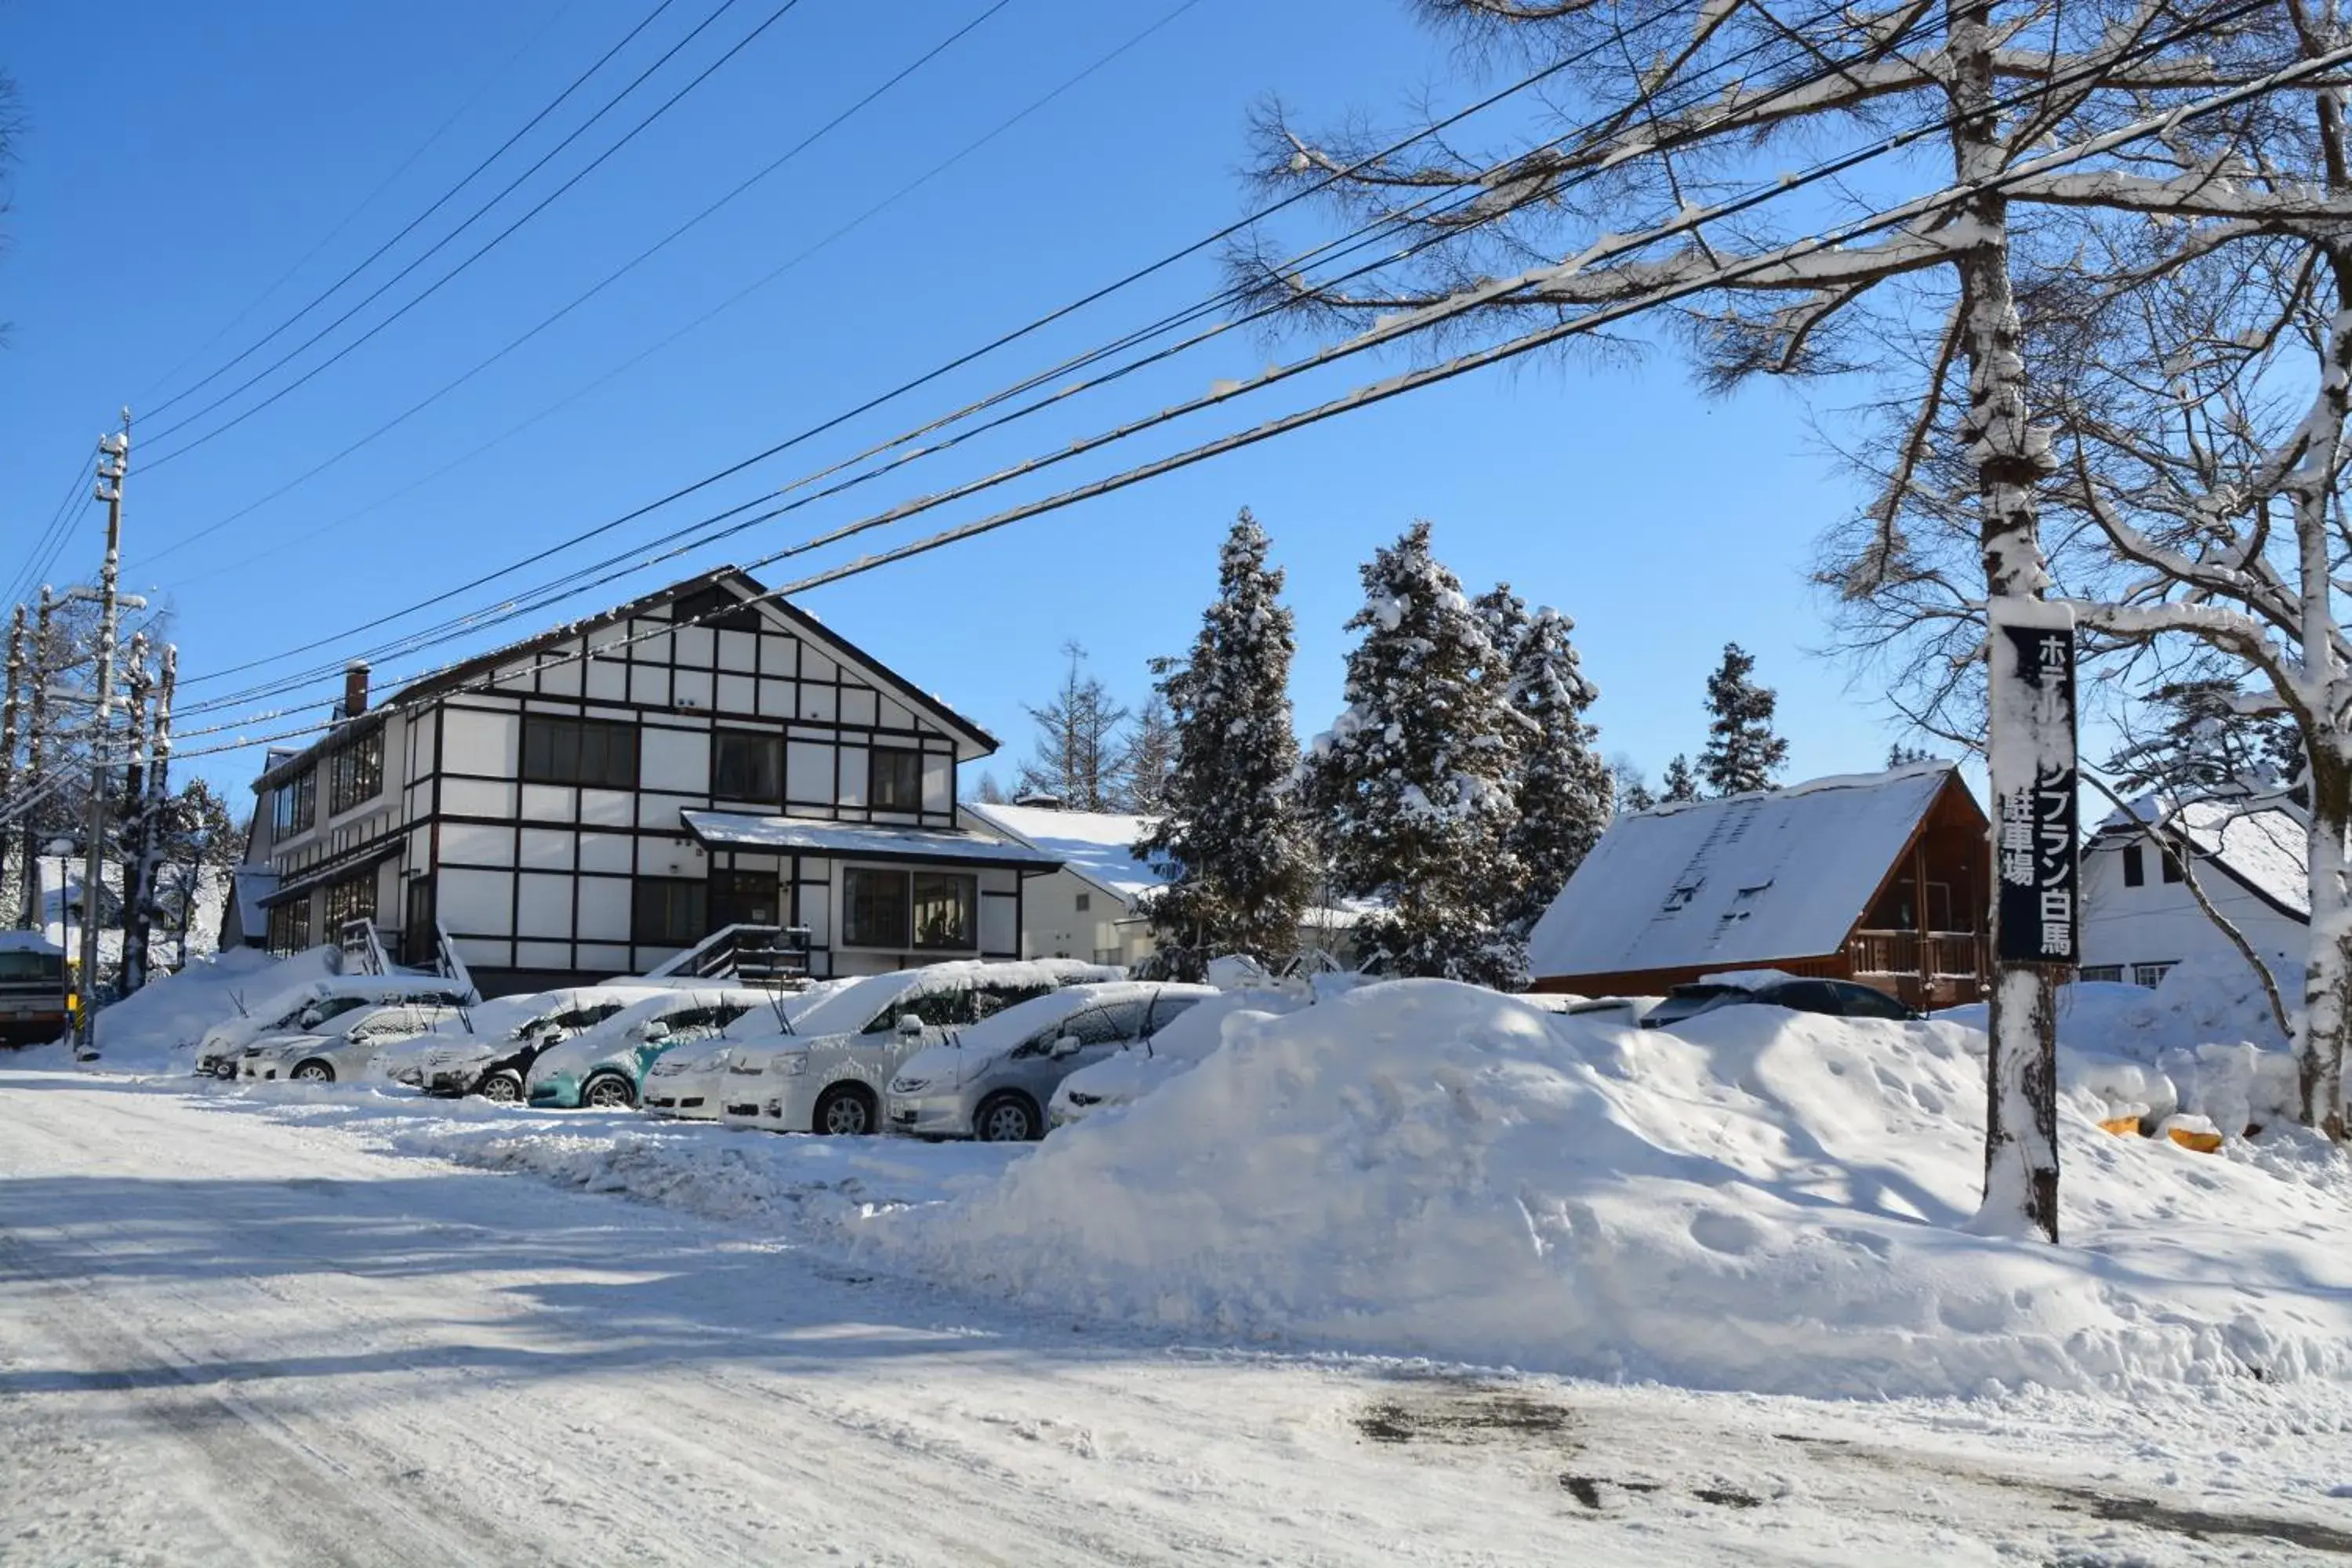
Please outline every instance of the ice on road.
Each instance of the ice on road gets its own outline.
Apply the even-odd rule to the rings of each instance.
[[[202,1091],[0,1068],[0,1563],[2185,1563],[2339,1561],[2352,1552],[2342,1501],[2314,1503],[2309,1477],[2343,1468],[2352,1440],[2244,1406],[2185,1430],[2180,1415],[2073,1402],[1829,1404],[1517,1378],[1360,1358],[1264,1354],[1176,1342],[963,1299],[731,1227],[597,1194],[376,1151],[350,1130],[226,1112]]]

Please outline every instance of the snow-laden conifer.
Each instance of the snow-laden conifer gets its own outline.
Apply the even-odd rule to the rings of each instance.
[[[1366,604],[1346,625],[1362,637],[1347,658],[1346,710],[1313,747],[1307,767],[1334,876],[1342,891],[1381,905],[1358,929],[1366,961],[1388,975],[1441,975],[1509,987],[1524,979],[1524,950],[1504,931],[1495,890],[1512,882],[1507,842],[1517,816],[1510,777],[1519,725],[1495,675],[1498,656],[1484,619],[1454,574],[1431,557],[1428,524],[1418,522],[1361,569]]]
[[[1294,647],[1294,616],[1279,601],[1285,574],[1267,563],[1268,536],[1245,509],[1232,529],[1221,552],[1218,598],[1207,608],[1189,658],[1162,662],[1157,689],[1168,710],[1174,750],[1157,819],[1135,848],[1170,879],[1146,906],[1158,949],[1158,968],[1179,978],[1197,978],[1213,957],[1236,952],[1274,963],[1294,952],[1315,871],[1296,789],[1299,757],[1287,681]]]
[[[1517,888],[1504,902],[1507,930],[1522,941],[1597,841],[1613,812],[1613,780],[1610,768],[1594,748],[1598,731],[1583,716],[1598,697],[1598,689],[1583,673],[1570,637],[1574,623],[1549,607],[1538,609],[1518,637],[1509,662],[1508,699],[1526,724],[1519,739],[1515,799],[1518,818],[1505,841]]]

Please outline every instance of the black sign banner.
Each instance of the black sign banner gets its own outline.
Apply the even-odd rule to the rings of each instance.
[[[2013,779],[1996,768],[1994,836],[1998,887],[1997,957],[2006,962],[2074,965],[2080,956],[2079,816],[2074,640],[2071,626],[2006,624],[1997,618],[1994,626],[1994,745],[2009,741],[2021,748]],[[2033,760],[2030,783],[2021,765],[2028,755]]]

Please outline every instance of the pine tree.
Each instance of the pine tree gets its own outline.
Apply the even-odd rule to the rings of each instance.
[[[1708,678],[1706,707],[1711,716],[1708,742],[1699,755],[1699,773],[1707,788],[1717,796],[1767,790],[1786,761],[1788,743],[1771,729],[1777,700],[1774,691],[1753,682],[1754,658],[1735,644],[1727,644],[1717,670]]]
[[[1685,756],[1678,754],[1669,761],[1664,774],[1659,800],[1661,804],[1676,804],[1694,801],[1699,798],[1698,782]]]
[[[1120,755],[1118,772],[1118,798],[1120,810],[1139,816],[1156,816],[1164,809],[1170,775],[1177,761],[1177,734],[1166,700],[1156,689],[1138,713]],[[1166,667],[1167,660],[1153,660],[1155,673]]]
[[[1900,742],[1890,744],[1885,767],[1890,771],[1940,761],[1937,757],[1925,750],[1909,746]]]
[[[1221,550],[1218,596],[1206,611],[1189,658],[1157,661],[1157,696],[1166,706],[1173,751],[1156,820],[1135,849],[1168,879],[1145,905],[1157,946],[1155,968],[1175,978],[1200,978],[1211,958],[1238,952],[1273,965],[1293,953],[1318,870],[1295,787],[1300,762],[1287,689],[1295,647],[1293,616],[1279,601],[1285,574],[1267,565],[1268,537],[1244,509]]]
[[[1517,816],[1509,778],[1519,726],[1493,676],[1498,656],[1486,625],[1453,574],[1430,556],[1428,523],[1418,522],[1361,569],[1367,602],[1346,625],[1362,637],[1347,658],[1346,710],[1313,747],[1308,772],[1335,878],[1343,892],[1382,904],[1359,929],[1368,961],[1389,976],[1439,975],[1510,988],[1524,979],[1524,950],[1503,931],[1492,891],[1507,880],[1507,838]]]
[[[1063,689],[1046,705],[1024,708],[1038,728],[1038,736],[1033,758],[1022,765],[1015,784],[1016,795],[1050,795],[1068,809],[1098,812],[1115,810],[1119,725],[1127,720],[1128,710],[1115,703],[1098,679],[1080,675],[1087,650],[1073,640],[1063,647],[1069,664]]]
[[[1600,694],[1584,674],[1570,637],[1574,623],[1550,608],[1540,608],[1517,639],[1509,664],[1508,700],[1527,722],[1519,748],[1515,801],[1517,817],[1505,842],[1516,881],[1503,905],[1507,929],[1522,942],[1597,841],[1613,812],[1613,781],[1610,769],[1593,748],[1598,731],[1582,717]]]

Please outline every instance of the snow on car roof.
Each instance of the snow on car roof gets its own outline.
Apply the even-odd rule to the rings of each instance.
[[[1221,994],[1214,987],[1190,984],[1129,980],[1072,986],[1010,1006],[960,1032],[964,1046],[1011,1045],[1063,1019],[1074,1018],[1089,1009],[1160,996],[1210,998]]]
[[[1783,789],[1661,807],[1614,820],[1538,923],[1529,940],[1529,971],[1538,976],[1574,976],[1691,967],[1741,969],[1768,960],[1826,954],[1839,948],[1955,771],[1951,763],[1939,763],[1810,782]]]
[[[30,952],[63,957],[64,949],[39,932],[22,930],[0,930],[0,952]]]
[[[961,808],[987,826],[1062,860],[1064,868],[1129,903],[1140,895],[1165,884],[1166,879],[1132,851],[1134,844],[1153,826],[1150,818],[1140,816],[965,801]]]

